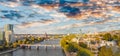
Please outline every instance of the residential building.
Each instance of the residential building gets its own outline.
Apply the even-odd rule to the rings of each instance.
[[[116,46],[117,45],[116,41],[108,41],[102,40],[100,43],[100,47],[108,45],[106,46]]]

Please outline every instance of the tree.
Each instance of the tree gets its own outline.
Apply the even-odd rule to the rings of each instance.
[[[114,52],[114,56],[120,56],[120,49],[116,49],[118,50]]]
[[[0,46],[0,50],[2,50],[4,47],[5,46]]]
[[[108,41],[112,41],[113,39],[110,33],[107,33],[103,35],[103,39]]]
[[[33,37],[31,37],[31,40],[34,41],[36,39]]]
[[[74,34],[70,34],[70,35],[65,36],[61,39],[60,43],[63,49],[68,52],[75,52],[79,55],[77,56],[83,55],[90,56],[94,56],[94,54],[89,50],[85,48],[82,48],[87,46],[85,45],[83,45],[83,47],[80,46],[76,43],[71,41],[73,38],[78,37]],[[76,52],[80,52],[80,54],[78,53]]]
[[[62,40],[61,38],[60,45],[64,48],[67,42],[67,41],[64,37]]]
[[[79,50],[71,43],[68,43],[66,46],[65,50],[69,52],[75,52]]]
[[[22,41],[20,40],[18,40],[18,45],[22,44]]]
[[[77,56],[90,56],[87,52],[83,51],[79,51],[77,54]]]
[[[28,41],[26,41],[26,44],[30,44],[30,42]]]
[[[113,39],[115,40],[119,40],[119,37],[117,35],[113,35]]]
[[[40,41],[43,39],[39,37],[38,36],[37,40]]]
[[[108,47],[105,46],[101,47],[101,48],[99,52],[98,56],[113,56],[113,53],[111,47]]]
[[[17,43],[15,41],[13,44],[13,48],[16,48],[17,47]]]
[[[80,46],[84,48],[87,48],[87,44],[86,44],[82,42],[80,42],[79,45]]]
[[[59,36],[59,35],[56,34],[54,37],[55,39],[60,37]]]
[[[11,47],[10,44],[12,43],[8,43],[4,45],[6,49],[10,48]]]
[[[120,41],[117,41],[118,46],[120,47]]]

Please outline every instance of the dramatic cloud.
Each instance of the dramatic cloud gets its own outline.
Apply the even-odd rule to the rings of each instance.
[[[23,3],[19,1],[20,2],[5,2],[1,3],[0,1],[0,28],[4,29],[3,28],[3,26],[6,24],[14,24],[15,28],[14,26],[15,33],[45,33],[43,32],[52,33],[74,33],[79,32],[80,28],[81,29],[85,32],[92,31],[90,32],[94,32],[114,30],[120,29],[120,13],[119,6],[108,6],[104,5],[104,2],[102,5],[98,5],[101,3],[99,3],[96,5],[95,5],[91,3],[83,3],[67,4],[60,6],[62,5],[57,4],[47,5],[48,4],[42,5],[32,4],[32,3],[28,5],[24,5]]]
[[[32,27],[41,26],[48,25],[59,21],[55,20],[41,20],[43,21],[38,21],[30,22],[26,22],[16,26],[19,28],[27,28]]]

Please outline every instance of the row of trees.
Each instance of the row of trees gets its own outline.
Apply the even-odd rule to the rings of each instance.
[[[71,34],[66,36],[65,36],[62,38],[60,43],[63,49],[68,52],[71,53],[77,53],[77,56],[94,56],[92,52],[91,51],[87,49],[87,45],[83,43],[82,42],[78,44],[74,42],[72,42],[72,39],[78,36],[74,35],[76,34]]]
[[[120,40],[120,34],[114,34],[116,33],[112,34],[114,33],[110,33],[106,32],[108,33],[104,33],[92,34],[88,36],[91,37],[97,38],[95,39],[98,40],[98,37],[102,37],[102,40],[110,41],[115,40]],[[88,37],[87,34],[86,36]]]
[[[71,52],[76,53],[77,53],[77,56],[94,56],[88,49],[87,45],[85,43],[81,42],[78,44],[71,41],[73,38],[78,37],[74,34],[69,34],[71,35],[64,36],[61,41],[61,45],[65,51],[67,51],[71,53]],[[110,41],[114,41],[112,40],[117,41],[115,42],[119,45],[117,46],[120,46],[120,35],[119,34],[105,33],[101,33],[97,35],[91,35],[93,34],[89,35],[86,35],[86,34],[82,36],[83,38],[94,37],[95,37],[96,41],[97,39],[99,43],[99,40],[101,40],[101,38],[98,37],[102,37],[102,41],[103,40]],[[114,52],[113,49],[115,47],[108,46],[104,46],[100,48],[99,51],[98,56],[119,56],[120,55],[120,51],[118,51]],[[119,48],[118,50],[120,50]]]
[[[109,33],[107,32],[105,33],[100,33],[96,35],[97,34],[92,34],[88,36],[90,37],[94,37],[99,44],[100,39],[101,40],[112,41],[116,41],[117,45],[120,46],[120,33],[117,33],[117,34],[113,32],[111,33],[110,31]],[[98,56],[120,56],[120,51],[117,51],[120,50],[120,47],[112,46],[102,46],[104,47],[100,47],[99,50]],[[119,50],[114,49],[115,48],[119,48],[117,49]],[[86,36],[87,36],[87,35],[86,34]],[[100,38],[99,39],[99,37],[100,37]]]
[[[112,49],[110,48],[112,47],[104,46],[100,48],[100,52],[99,50],[98,56],[114,56],[113,53]]]
[[[102,47],[101,47],[99,52],[98,55],[99,56],[120,56],[120,48],[117,48],[108,46],[104,46]]]
[[[117,45],[120,46],[120,35],[119,34],[115,34],[106,33],[104,34],[100,34],[100,36],[104,38],[101,39],[108,41],[114,41],[112,40],[116,41]]]
[[[99,44],[100,40],[112,41],[116,41],[117,45],[120,46],[120,33],[114,34],[116,33],[110,33],[106,32],[108,33],[102,33],[96,34],[98,35],[93,34],[86,36],[88,35],[82,36],[85,38],[90,37],[94,37],[97,42],[98,42]],[[101,37],[102,37],[102,38],[101,39]]]
[[[116,47],[106,46],[102,46],[104,47],[101,47],[99,51],[98,56],[120,56],[120,51],[118,51],[116,50],[116,52],[114,48],[116,48]],[[117,45],[120,46],[120,36],[118,32],[117,34],[113,32],[111,33],[106,33],[102,34],[104,33],[99,34],[100,37],[103,37],[102,40],[110,41],[114,41],[112,40],[116,41]],[[119,50],[119,46],[118,48],[117,46],[118,50]]]
[[[0,46],[0,50],[5,50],[18,47],[21,45],[19,44],[32,44],[45,40],[42,38],[38,37],[34,38],[36,37],[25,37],[24,39],[20,40],[16,40],[15,42],[11,43],[6,43]]]

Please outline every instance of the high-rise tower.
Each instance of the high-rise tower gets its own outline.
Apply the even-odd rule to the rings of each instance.
[[[5,35],[4,31],[1,31],[0,29],[0,45],[3,45],[5,42]]]
[[[7,43],[10,43],[15,41],[14,35],[13,26],[12,24],[7,24],[7,26],[6,24],[4,28],[5,34],[5,38]]]
[[[4,31],[12,31],[13,33],[13,25],[11,24],[6,24],[4,28]]]

